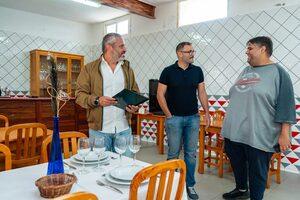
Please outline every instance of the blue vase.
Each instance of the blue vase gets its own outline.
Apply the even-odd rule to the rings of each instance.
[[[54,123],[52,139],[51,147],[48,165],[47,175],[53,174],[64,173],[64,169],[62,155],[61,144],[59,134],[59,117],[54,116],[53,119],[53,123]]]

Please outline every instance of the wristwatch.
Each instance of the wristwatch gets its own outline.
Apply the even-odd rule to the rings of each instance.
[[[94,102],[95,106],[98,106],[99,104],[99,97],[96,97],[95,101]]]

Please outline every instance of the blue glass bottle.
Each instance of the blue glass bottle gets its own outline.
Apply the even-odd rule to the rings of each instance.
[[[53,174],[64,173],[64,169],[62,157],[62,153],[60,140],[59,133],[59,117],[55,116],[53,118],[53,123],[54,123],[52,139],[51,147],[48,165],[47,175]]]

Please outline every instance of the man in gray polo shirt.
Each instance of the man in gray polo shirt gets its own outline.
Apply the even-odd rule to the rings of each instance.
[[[249,66],[244,69],[229,92],[229,104],[223,124],[222,133],[225,139],[225,151],[230,159],[234,174],[236,183],[236,187],[233,191],[223,194],[223,199],[245,199],[249,197],[248,186],[248,177],[249,179],[250,198],[255,200],[263,198],[266,183],[270,160],[275,150],[274,147],[279,146],[281,151],[285,151],[291,147],[290,136],[290,125],[296,122],[295,115],[295,104],[292,84],[289,75],[279,64],[273,63],[270,59],[273,49],[273,45],[271,39],[267,37],[256,37],[247,42],[247,53]]]

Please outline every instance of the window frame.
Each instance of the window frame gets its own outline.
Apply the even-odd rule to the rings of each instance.
[[[182,24],[180,24],[182,16],[180,15],[182,7],[181,9],[181,7],[180,3],[185,1],[189,1],[187,0],[181,0],[177,1],[177,28],[181,27],[195,24],[209,21],[214,20],[216,20],[228,17],[228,4],[229,4],[228,0],[226,0],[227,2],[227,6],[226,11],[227,9],[226,13],[226,17],[221,17],[223,18],[217,17],[219,18],[210,19],[202,21],[198,21],[194,23]],[[211,0],[207,0],[205,1],[209,1]]]
[[[116,26],[115,34],[116,33],[118,33],[118,24],[125,21],[128,21],[128,30],[127,34],[120,34],[123,36],[128,36],[130,33],[130,21],[129,17],[125,17],[127,18],[123,18],[111,20],[105,23],[104,28],[104,32],[105,34],[109,33],[107,31],[107,27],[115,24]]]

